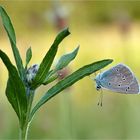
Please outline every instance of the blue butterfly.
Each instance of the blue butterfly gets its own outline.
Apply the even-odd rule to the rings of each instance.
[[[138,94],[140,90],[139,87],[138,81],[133,73],[128,66],[127,66],[123,64],[119,64],[115,66],[110,69],[103,72],[97,75],[95,79],[96,83],[96,89],[99,90],[102,88],[108,89],[114,92],[129,94]]]

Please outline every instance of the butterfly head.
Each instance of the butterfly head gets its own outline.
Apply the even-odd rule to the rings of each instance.
[[[100,74],[98,74],[94,80],[95,80],[96,84],[96,90],[99,91],[102,87],[101,88],[100,78]]]

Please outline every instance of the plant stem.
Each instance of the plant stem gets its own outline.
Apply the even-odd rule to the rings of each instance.
[[[25,140],[29,139],[28,138],[28,134],[30,125],[30,122],[28,122],[26,129],[25,136]]]
[[[20,127],[19,138],[19,140],[25,140],[26,130],[25,126],[22,130]]]
[[[34,96],[34,92],[35,91],[31,90],[28,89],[27,91],[28,95],[27,93],[28,97],[28,106],[27,110],[25,123],[22,129],[20,126],[20,128],[19,135],[20,133],[19,138],[21,140],[27,140],[28,138],[28,134],[31,121],[29,123],[29,118],[31,110],[33,100]]]

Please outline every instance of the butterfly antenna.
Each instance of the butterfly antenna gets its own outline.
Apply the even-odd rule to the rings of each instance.
[[[90,79],[94,80],[97,75],[96,71],[94,74],[95,77],[93,77],[90,75],[89,74]]]
[[[95,71],[94,74],[95,78],[97,75],[97,73]],[[101,69],[100,72],[101,74]]]

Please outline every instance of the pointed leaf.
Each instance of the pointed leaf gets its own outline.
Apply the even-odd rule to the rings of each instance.
[[[25,69],[27,69],[27,66],[30,61],[32,57],[32,52],[31,47],[29,48],[28,49],[26,53],[26,62]]]
[[[59,33],[54,41],[54,42],[49,50],[43,59],[40,65],[39,69],[35,78],[33,81],[31,88],[34,89],[36,88],[43,83],[45,79],[47,74],[49,71],[55,56],[57,52],[58,46],[64,38],[70,34],[70,31],[69,33],[68,28],[67,28],[63,30]]]
[[[30,118],[31,120],[37,110],[45,103],[54,96],[56,95],[68,87],[74,84],[75,83],[79,80],[86,76],[87,76],[103,68],[109,64],[112,63],[113,60],[109,59],[106,60],[98,61],[91,64],[85,66],[72,73],[72,74],[68,76],[64,79],[59,82],[45,93],[45,94],[41,99],[36,105],[33,109],[30,116]]]
[[[61,57],[58,62],[55,68],[55,69],[48,73],[43,83],[43,85],[44,85],[48,84],[52,82],[58,78],[58,74],[56,74],[57,71],[62,69],[68,65],[76,56],[78,52],[79,48],[79,45],[73,52],[66,54],[62,56]]]
[[[15,97],[14,95],[15,91],[12,84],[13,84],[12,78],[9,78],[7,84],[6,91],[6,95],[8,100],[11,104],[15,111],[19,119],[20,119],[21,113],[20,115],[20,110],[19,105],[17,99],[16,95]]]
[[[15,67],[10,61],[8,57],[5,53],[0,50],[0,56],[3,62],[7,68],[7,69],[9,73],[9,79],[7,84],[6,93],[7,97],[9,101],[13,107],[17,114],[20,119],[21,123],[22,123],[22,125],[25,120],[27,109],[27,99],[26,94],[25,87],[22,81],[19,76],[17,71]]]
[[[68,54],[63,55],[59,60],[55,68],[55,71],[61,70],[62,69],[68,65],[76,56],[78,52],[79,48],[78,46],[74,51]]]
[[[3,7],[0,6],[0,15],[2,19],[2,22],[7,33],[11,44],[12,49],[16,63],[19,73],[22,78],[23,80],[24,78],[24,68],[22,62],[22,60],[20,56],[18,48],[16,46],[16,38],[14,29],[10,19]]]

